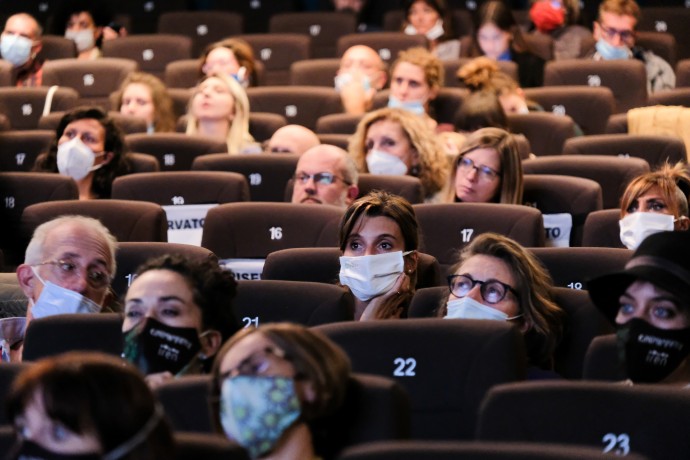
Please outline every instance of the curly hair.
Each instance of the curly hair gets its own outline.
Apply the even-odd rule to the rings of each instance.
[[[563,335],[565,312],[554,302],[552,293],[553,287],[551,278],[548,272],[534,255],[512,239],[498,234],[489,232],[479,235],[459,252],[459,262],[452,267],[450,273],[458,273],[466,261],[473,256],[480,255],[498,258],[507,264],[516,281],[517,300],[522,316],[518,319],[523,323],[526,339],[533,341],[527,345],[530,364],[552,369],[554,352]],[[437,316],[444,317],[447,313],[447,307],[445,303],[437,311]]]
[[[176,122],[173,109],[173,102],[167,91],[165,84],[158,78],[154,75],[142,72],[132,72],[126,78],[121,85],[117,92],[111,95],[111,103],[114,110],[119,111],[122,105],[124,92],[130,84],[142,84],[148,88],[152,99],[154,110],[154,126],[155,132],[174,132],[176,127]]]
[[[220,332],[224,341],[241,328],[233,313],[232,302],[236,293],[237,283],[232,272],[221,268],[215,260],[206,259],[200,260],[194,260],[179,254],[172,254],[158,257],[150,260],[139,266],[136,272],[136,277],[150,270],[169,270],[182,276],[187,282],[193,294],[194,301],[200,308],[202,315],[202,325],[204,329],[213,329]]]
[[[56,133],[48,152],[38,156],[32,170],[39,172],[58,172],[57,161],[58,140],[62,137],[67,126],[74,121],[85,119],[95,119],[105,130],[104,151],[113,153],[112,158],[109,162],[93,172],[92,194],[98,198],[110,198],[112,183],[116,177],[127,174],[131,172],[131,165],[126,156],[126,145],[122,131],[113,120],[100,107],[78,107],[64,115],[57,126]]]
[[[501,95],[513,93],[519,89],[518,83],[513,79],[502,71],[494,60],[481,55],[459,68],[457,74],[458,78],[465,84],[470,91],[477,91],[486,90],[495,92],[497,95]]]
[[[666,163],[654,171],[643,174],[633,179],[628,185],[621,199],[621,218],[628,214],[631,207],[636,200],[653,188],[658,188],[667,205],[670,212],[676,217],[689,216],[688,196],[690,193],[690,174],[687,169],[687,164],[679,162],[674,165]]]
[[[356,162],[358,169],[362,172],[368,172],[367,164],[365,159],[367,154],[366,137],[370,127],[376,122],[387,120],[397,123],[418,155],[418,167],[411,169],[410,174],[419,178],[422,183],[427,197],[434,195],[444,187],[448,174],[448,163],[441,144],[429,127],[424,118],[400,109],[383,108],[369,113],[362,118],[357,127],[356,131],[349,141],[348,150]]]
[[[423,70],[426,82],[431,90],[440,89],[444,84],[444,77],[445,73],[442,61],[435,56],[428,50],[422,47],[414,47],[400,51],[397,58],[391,67],[390,75],[393,75],[398,64],[405,62],[419,67]]]

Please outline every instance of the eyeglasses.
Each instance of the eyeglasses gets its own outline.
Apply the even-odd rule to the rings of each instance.
[[[491,279],[484,281],[475,280],[467,275],[451,275],[447,278],[450,292],[458,298],[465,297],[478,283],[480,286],[480,293],[483,300],[491,304],[495,304],[503,300],[509,291],[517,295],[517,291],[510,286],[495,279]]]
[[[476,166],[474,162],[469,158],[462,156],[458,161],[456,167],[464,173],[468,172],[472,169],[476,170],[480,180],[491,181],[497,178],[500,173],[489,167],[485,165]]]
[[[620,30],[604,26],[600,21],[598,23],[605,37],[610,40],[614,39],[617,34],[623,42],[629,42],[633,40],[635,36],[635,32],[632,30]]]
[[[277,347],[267,347],[250,355],[244,359],[235,367],[219,375],[219,379],[221,382],[227,378],[239,375],[252,376],[259,376],[264,374],[270,369],[272,362],[272,358],[276,358],[284,360],[289,360],[285,352]]]
[[[294,175],[294,180],[302,184],[306,184],[312,177],[315,184],[324,185],[330,185],[336,181],[336,179],[340,180],[349,186],[352,183],[332,173],[328,172],[319,172],[314,174],[300,173]]]
[[[69,259],[59,259],[57,260],[47,261],[34,265],[38,266],[43,265],[51,265],[54,276],[63,283],[70,283],[78,278],[84,267]],[[96,289],[100,289],[108,286],[111,281],[111,275],[105,270],[97,268],[88,268],[86,271],[87,281],[90,286]]]

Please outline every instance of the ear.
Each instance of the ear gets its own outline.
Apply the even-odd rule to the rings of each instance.
[[[102,36],[103,32],[103,27],[96,27],[95,32],[95,39],[97,40]]]
[[[222,336],[220,332],[216,330],[211,329],[206,332],[204,336],[200,338],[201,344],[201,352],[208,358],[215,356],[217,352],[222,344]]]
[[[681,216],[677,222],[676,224],[677,226],[677,230],[680,231],[688,231],[690,228],[690,219],[686,216]]]
[[[441,88],[437,86],[430,89],[429,98],[428,96],[427,102],[434,100],[437,96],[440,89]]]
[[[104,159],[102,163],[104,165],[105,165],[111,162],[114,157],[114,153],[112,152],[105,152],[104,155]]]
[[[384,88],[386,84],[387,80],[387,73],[384,71],[379,71],[377,76],[374,82],[372,82],[374,87],[378,90],[380,90]]]
[[[299,392],[303,398],[303,400],[309,403],[312,403],[316,401],[316,391],[312,382],[305,380],[296,380],[299,384],[300,390]]]
[[[405,274],[410,275],[417,271],[418,263],[419,256],[418,251],[413,251],[413,252],[404,257],[404,266]]]
[[[353,184],[348,187],[347,191],[346,200],[346,204],[349,206],[357,197],[359,193],[359,189],[358,186]]]
[[[31,266],[26,264],[22,264],[18,266],[16,272],[18,281],[21,288],[26,296],[30,299],[34,300],[33,296],[36,284],[40,282],[36,276]]]
[[[595,40],[599,40],[601,37],[601,31],[599,23],[596,21],[594,21],[593,24],[593,36]]]

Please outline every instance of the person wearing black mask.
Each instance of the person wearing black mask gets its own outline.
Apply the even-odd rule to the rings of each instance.
[[[631,383],[657,383],[683,385],[690,385],[690,289],[690,235],[686,232],[660,232],[647,237],[637,249],[623,271],[602,276],[591,280],[587,285],[592,302],[616,325],[620,359]]]

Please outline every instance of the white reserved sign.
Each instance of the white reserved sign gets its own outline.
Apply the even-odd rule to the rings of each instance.
[[[264,264],[266,259],[223,259],[219,261],[219,265],[226,270],[232,270],[237,281],[252,280],[260,280]]]
[[[218,205],[216,204],[198,204],[194,205],[173,205],[161,206],[166,212],[168,224],[168,242],[201,246],[202,235],[205,218],[208,210]]]
[[[543,218],[546,235],[545,245],[549,247],[569,247],[571,231],[572,229],[572,215],[568,213],[559,213],[557,214],[543,214]]]

